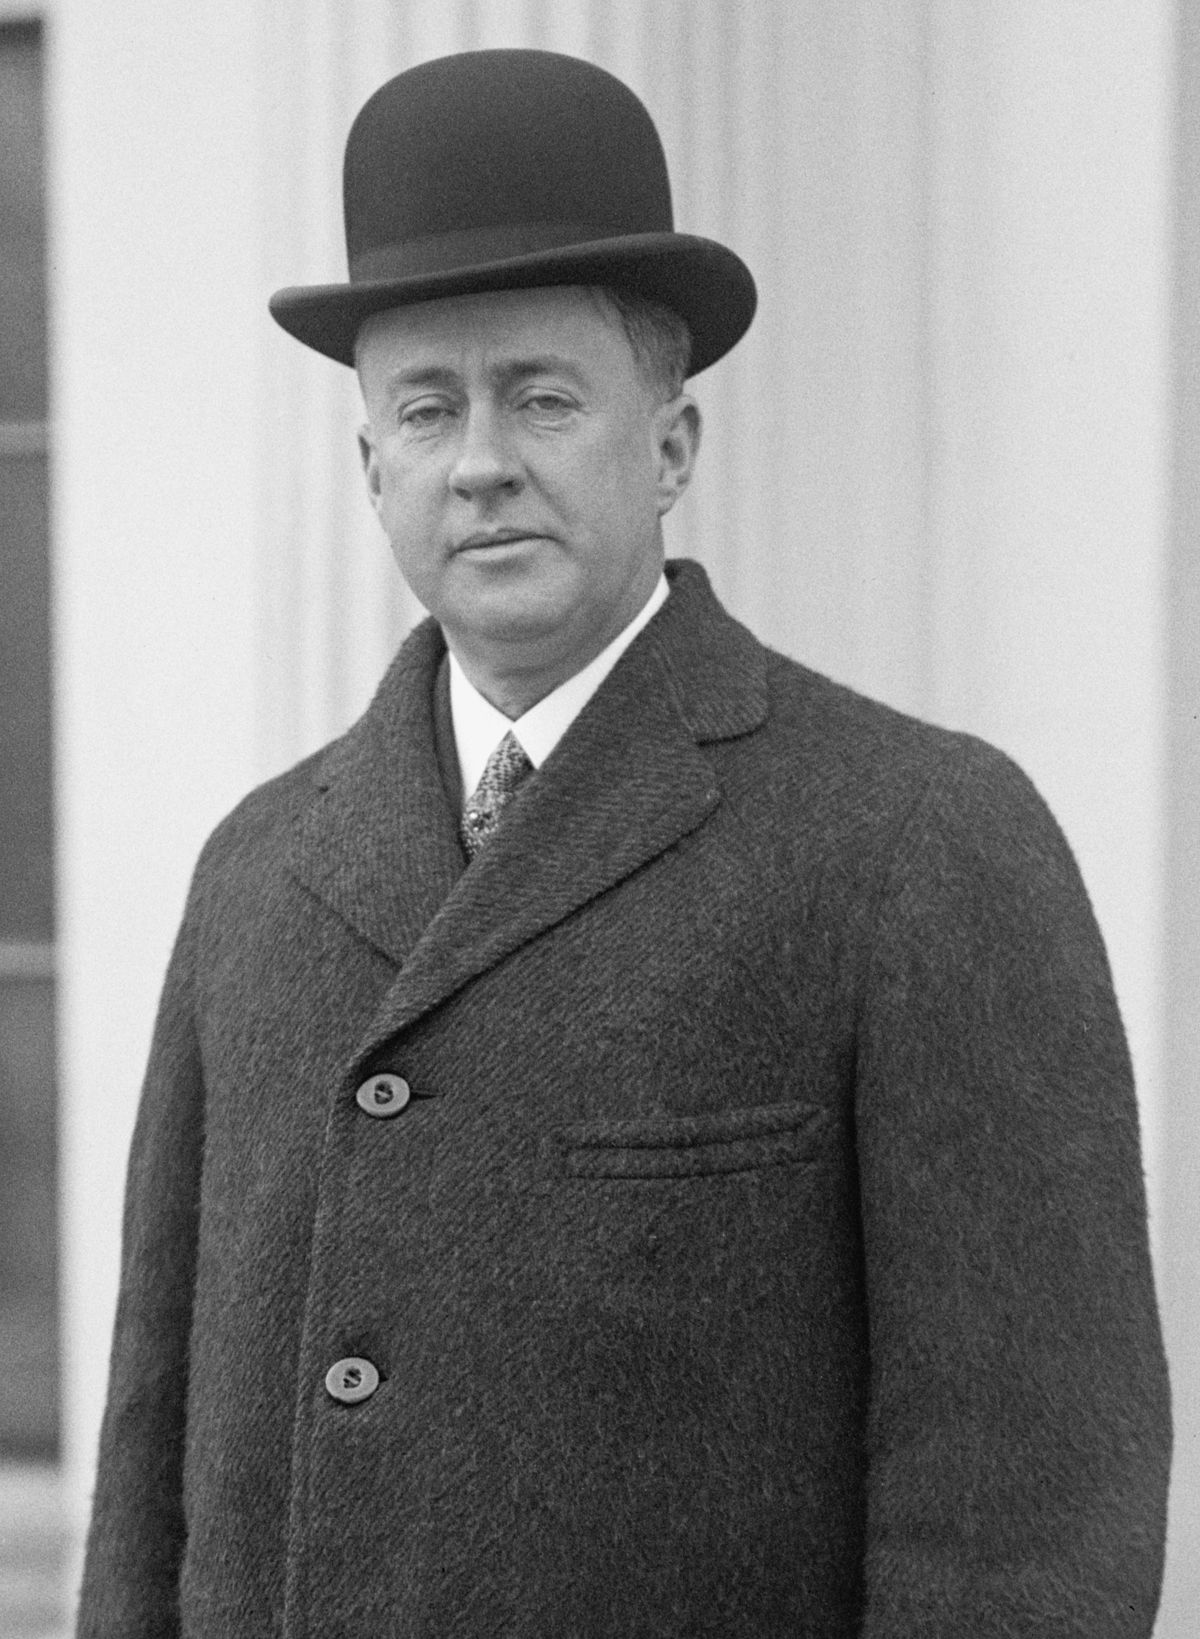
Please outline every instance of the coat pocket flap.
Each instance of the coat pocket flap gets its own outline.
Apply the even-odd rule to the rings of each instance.
[[[774,1164],[795,1163],[811,1159],[828,1112],[818,1105],[791,1103],[682,1116],[653,1116],[572,1123],[553,1130],[547,1141],[559,1166],[568,1176],[587,1178],[648,1178],[681,1177],[750,1170]]]

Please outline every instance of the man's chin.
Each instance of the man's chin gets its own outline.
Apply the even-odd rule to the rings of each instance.
[[[475,640],[506,644],[527,640],[536,642],[573,625],[584,592],[560,557],[545,551],[543,542],[523,540],[459,555],[452,608],[446,608],[442,625],[471,633]]]

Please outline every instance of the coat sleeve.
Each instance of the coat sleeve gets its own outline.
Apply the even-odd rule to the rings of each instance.
[[[1129,1061],[1102,943],[1073,860],[1054,822],[1025,778],[1001,754],[967,741],[961,762],[930,785],[897,843],[880,903],[861,1019],[856,1110],[871,1356],[864,1639],[1067,1639],[1147,1639],[1160,1588],[1170,1427],[1166,1374],[1150,1266],[1137,1118]]]
[[[199,1182],[203,1140],[203,1090],[193,1011],[193,926],[185,916],[165,981],[129,1161],[123,1231],[122,1267],[108,1391],[78,1617],[78,1639],[168,1639],[179,1632],[178,1580],[185,1534],[181,1490],[189,1343],[197,1237]]]

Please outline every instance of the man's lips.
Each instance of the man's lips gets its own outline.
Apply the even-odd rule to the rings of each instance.
[[[507,528],[495,530],[483,530],[474,532],[457,543],[454,549],[456,553],[479,550],[484,551],[518,542],[546,539],[544,535],[536,529]]]

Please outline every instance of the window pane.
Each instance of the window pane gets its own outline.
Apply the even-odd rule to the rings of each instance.
[[[55,1454],[58,1432],[58,1377],[55,1302],[55,1130],[53,1084],[53,986],[51,980],[0,978],[0,1458],[43,1458]]]
[[[47,502],[47,464],[45,456],[22,455],[0,458],[0,940],[49,940],[52,934],[52,819]]]
[[[34,24],[0,25],[0,420],[41,420],[46,416],[45,262],[39,30]]]
[[[55,1244],[54,984],[52,974],[52,828],[48,472],[45,448],[45,312],[42,173],[40,34],[35,25],[0,25],[0,1459],[54,1457],[58,1444],[59,1398]]]

